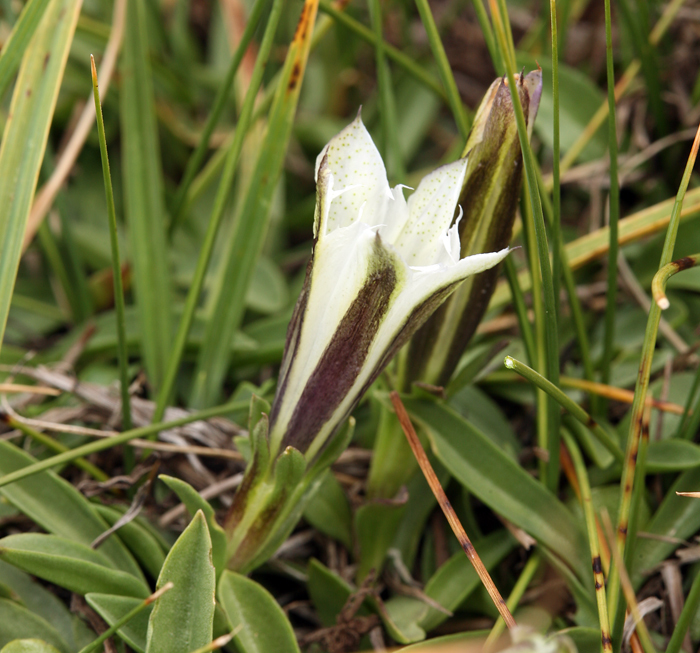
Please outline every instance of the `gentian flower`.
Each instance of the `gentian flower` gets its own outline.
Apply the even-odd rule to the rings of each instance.
[[[307,269],[305,282],[289,326],[276,395],[270,415],[270,453],[272,457],[289,446],[303,452],[308,462],[313,460],[369,387],[401,347],[465,278],[497,265],[509,252],[507,247],[497,252],[461,257],[459,230],[461,211],[456,209],[468,163],[467,157],[441,167],[426,176],[406,201],[402,185],[390,188],[383,160],[359,116],[328,143],[316,161],[317,201],[315,217],[313,255]]]

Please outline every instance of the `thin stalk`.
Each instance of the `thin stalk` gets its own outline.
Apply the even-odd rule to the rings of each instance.
[[[80,650],[79,653],[91,653],[96,650],[99,646],[143,610],[165,593],[174,587],[173,582],[168,582],[161,588],[147,598],[131,610],[97,638],[92,642]]]
[[[558,29],[557,23],[556,0],[550,0],[551,43],[552,53],[552,85],[553,107],[553,159],[552,178],[553,182],[552,195],[552,203],[553,213],[551,223],[551,231],[553,243],[552,254],[552,271],[555,299],[560,296],[560,277],[562,265],[561,261],[563,241],[561,231],[561,200],[559,167],[560,163],[559,69]],[[555,302],[555,310],[559,318],[558,302]]]
[[[531,323],[528,318],[527,311],[522,291],[518,282],[517,272],[511,255],[504,259],[504,269],[511,293],[511,295],[526,353],[529,362],[531,366],[536,364],[536,350],[534,336]]]
[[[687,632],[691,622],[694,618],[700,605],[700,572],[695,577],[685,603],[677,621],[672,635],[666,649],[666,653],[679,653],[685,636]]]
[[[613,532],[612,524],[607,510],[604,508],[602,512],[602,519],[606,534],[610,542],[610,547],[615,565],[614,567],[619,570],[619,576],[628,606],[629,610],[633,617],[636,624],[635,631],[638,636],[643,649],[645,653],[656,653],[650,635],[643,618],[640,613],[632,585],[621,555],[613,540],[615,536]]]
[[[93,56],[91,54],[91,66],[93,90],[96,112],[96,119],[100,148],[108,216],[112,260],[115,308],[116,312],[117,344],[120,373],[120,386],[122,410],[122,428],[127,431],[131,429],[132,425],[129,390],[128,365],[128,354],[125,321],[125,306],[122,279],[121,264],[114,199],[106,141],[96,68]]]
[[[514,586],[506,602],[507,607],[511,612],[515,611],[528,587],[541,565],[541,559],[537,551],[530,557]],[[491,647],[502,634],[505,627],[505,621],[499,616],[495,623],[484,644],[483,651],[489,651]]]
[[[507,75],[517,124],[533,215],[544,294],[546,342],[546,367],[548,379],[554,384],[558,385],[559,369],[558,334],[553,281],[549,257],[549,250],[541,200],[538,187],[534,157],[529,142],[524,114],[514,76],[513,66],[510,61],[506,60]],[[560,440],[559,417],[559,409],[556,403],[552,399],[548,403],[548,435],[547,448],[549,455],[547,466],[546,485],[553,491],[557,490],[559,477],[559,444]],[[508,52],[509,44],[505,29],[504,16],[496,0],[490,0],[490,5],[497,36],[502,52]]]
[[[237,71],[251,41],[263,14],[269,8],[270,0],[256,0],[251,12],[247,20],[246,27],[236,50],[231,60],[225,77],[217,92],[213,107],[202,131],[199,143],[187,162],[186,168],[172,204],[172,221],[170,227],[170,236],[182,221],[184,213],[183,209],[187,193],[208,151],[210,139],[225,107],[230,94]]]
[[[594,369],[590,350],[590,346],[580,301],[576,292],[576,286],[565,243],[559,229],[559,239],[558,246],[560,250],[560,262],[576,337],[583,366],[584,375],[589,381],[593,381]],[[538,165],[538,183],[541,193],[543,208],[546,219],[550,224],[554,224],[554,209],[549,197],[541,171]]]
[[[511,613],[463,528],[442,487],[422,446],[399,395],[396,391],[392,391],[390,395],[391,401],[409,443],[425,477],[452,529],[499,612],[509,629],[515,628],[517,625]]]
[[[624,456],[620,447],[602,427],[580,406],[570,398],[558,387],[531,368],[510,356],[505,356],[504,365],[522,376],[548,394],[557,405],[566,410],[578,421],[588,428],[591,432],[614,457],[619,462],[623,462]]]
[[[627,537],[634,541],[635,533],[627,531],[634,528],[634,522],[631,518],[632,491],[641,496],[645,470],[646,447],[642,437],[646,399],[654,350],[661,316],[661,308],[655,303],[651,303],[635,390],[635,398],[631,411],[631,418],[625,459],[621,481],[621,499],[618,517],[616,544],[620,559],[624,560],[629,553],[626,549]],[[665,239],[659,267],[662,268],[671,262],[677,234],[684,198],[700,144],[700,126],[697,132],[672,211]],[[619,593],[619,575],[613,574],[609,586],[610,605],[615,610]]]
[[[396,105],[390,72],[385,55],[386,46],[383,38],[381,5],[380,0],[369,0],[370,19],[375,38],[375,53],[381,129],[382,127],[380,151],[388,162],[389,177],[393,177],[399,180],[405,179],[406,173],[400,150],[397,128]]]
[[[215,202],[190,286],[164,378],[158,395],[153,418],[154,423],[161,420],[174,387],[176,377],[193,320],[220,225],[224,214],[238,162],[252,115],[258,89],[261,83],[285,0],[274,0],[258,55],[252,73],[249,87],[246,94],[232,144],[228,151]]]
[[[601,634],[602,650],[607,653],[612,651],[612,642],[605,590],[605,581],[598,537],[598,531],[592,501],[591,490],[587,472],[581,453],[574,439],[565,431],[563,437],[575,470],[579,486],[581,504],[584,512],[592,560],[592,568]]]
[[[0,476],[0,488],[36,474],[66,463],[71,463],[78,458],[90,455],[128,442],[132,440],[149,436],[163,430],[168,430],[194,422],[229,414],[246,409],[250,403],[246,400],[241,401],[233,401],[214,407],[192,413],[184,417],[168,422],[161,422],[123,432],[118,435],[112,436],[83,445],[52,457],[27,466],[12,473]]]
[[[409,56],[389,44],[384,44],[384,51],[387,57],[391,59],[417,80],[432,90],[443,100],[448,101],[446,93],[443,87],[430,73],[420,66]],[[334,7],[329,0],[319,0],[319,10],[325,13],[367,42],[376,47],[377,38],[374,32],[350,16]]]
[[[611,26],[611,17],[610,0],[605,0],[606,59],[607,67],[608,97],[608,120],[610,172],[609,215],[609,239],[606,305],[603,355],[601,366],[601,379],[603,383],[608,384],[610,379],[610,367],[613,355],[614,344],[617,288],[617,264],[619,247],[618,243],[619,223],[619,188],[615,98],[615,86]],[[603,411],[605,406],[598,406]]]
[[[523,188],[523,200],[521,204],[521,209],[528,261],[532,286],[531,296],[534,316],[534,344],[532,366],[543,374],[546,374],[546,336],[544,312],[544,305],[542,293],[542,281],[537,248],[537,242],[528,188]],[[548,400],[546,394],[540,390],[536,390],[536,420],[537,442],[541,450],[547,450],[548,442]],[[545,483],[547,475],[547,461],[540,459],[538,463],[540,479]]]
[[[435,60],[437,64],[440,77],[448,98],[448,102],[462,139],[466,141],[469,133],[470,125],[450,65],[431,10],[427,0],[415,0]]]
[[[19,420],[9,415],[5,418],[10,426],[21,431],[26,435],[54,452],[61,453],[71,450],[67,446],[59,442],[46,434],[36,430]],[[98,481],[105,482],[110,478],[107,474],[84,458],[81,457],[73,461],[73,464],[87,473]]]

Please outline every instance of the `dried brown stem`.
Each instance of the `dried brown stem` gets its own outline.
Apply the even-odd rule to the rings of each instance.
[[[482,562],[450,503],[434,471],[422,446],[398,393],[392,390],[390,397],[400,423],[418,463],[428,483],[459,542],[489,594],[508,628],[511,629],[517,626],[515,621],[505,602]]]

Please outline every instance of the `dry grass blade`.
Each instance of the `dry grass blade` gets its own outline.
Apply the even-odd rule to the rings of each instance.
[[[460,544],[465,552],[503,619],[509,629],[516,627],[517,625],[505,602],[478,555],[449,501],[427,457],[398,393],[393,390],[390,395],[391,401],[406,437],[428,483]]]

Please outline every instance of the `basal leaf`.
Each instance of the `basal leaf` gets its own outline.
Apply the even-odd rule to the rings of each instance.
[[[292,627],[284,613],[270,593],[258,583],[246,577],[231,571],[224,571],[219,581],[217,596],[228,617],[233,629],[239,628],[234,639],[236,646],[240,653],[268,653],[274,651],[289,653],[300,652]]]
[[[171,581],[175,586],[156,600],[149,620],[146,653],[188,653],[211,642],[212,638],[215,600],[215,571],[211,561],[211,539],[204,515],[200,510],[173,546],[166,559],[157,583],[158,589]]]

